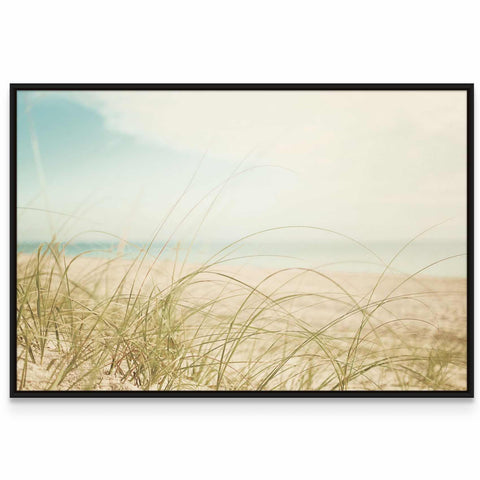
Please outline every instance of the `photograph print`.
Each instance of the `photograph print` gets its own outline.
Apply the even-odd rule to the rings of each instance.
[[[473,110],[473,85],[416,85],[38,85],[11,85],[11,146],[12,298],[11,396],[472,396],[473,345],[470,290],[471,282],[471,182]]]

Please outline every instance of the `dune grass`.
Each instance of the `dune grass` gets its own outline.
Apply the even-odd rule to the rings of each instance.
[[[17,385],[19,390],[456,390],[465,389],[466,347],[464,330],[465,320],[460,312],[456,329],[441,329],[435,320],[445,312],[436,308],[439,297],[448,305],[448,298],[464,298],[463,291],[432,290],[413,275],[405,277],[377,276],[369,290],[358,292],[317,268],[287,268],[249,277],[228,266],[234,244],[229,245],[203,265],[174,264],[149,258],[149,246],[139,252],[136,259],[127,261],[118,256],[108,259],[66,256],[65,246],[52,241],[39,247],[34,255],[17,254]],[[418,288],[405,290],[404,286],[413,284]]]

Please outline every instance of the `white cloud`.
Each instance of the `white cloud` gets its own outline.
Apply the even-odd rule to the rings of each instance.
[[[394,92],[382,91],[372,92],[250,91],[137,91],[109,92],[80,92],[69,94],[76,100],[95,108],[104,116],[108,128],[154,142],[159,142],[181,149],[202,150],[210,143],[211,153],[228,158],[242,156],[253,148],[267,150],[266,155],[281,159],[287,157],[290,162],[293,156],[302,161],[307,158],[314,159],[317,153],[315,148],[324,145],[329,141],[355,139],[362,135],[371,134],[376,142],[382,142],[381,134],[386,132],[401,133],[401,129],[410,134],[446,134],[452,136],[465,133],[465,92]]]
[[[95,109],[103,116],[107,129],[134,136],[140,141],[166,146],[176,150],[203,153],[207,147],[211,161],[233,163],[253,151],[250,163],[271,163],[295,170],[298,174],[296,178],[272,171],[246,181],[257,182],[264,194],[255,196],[245,182],[240,190],[231,189],[230,214],[249,218],[252,229],[264,225],[266,216],[270,224],[291,223],[321,224],[364,237],[383,229],[386,236],[408,236],[450,216],[460,218],[442,233],[448,237],[459,236],[458,222],[465,222],[466,130],[465,92],[388,92],[234,91],[123,92],[76,92],[68,94],[71,99]],[[267,208],[263,213],[263,221],[257,220],[259,205]]]

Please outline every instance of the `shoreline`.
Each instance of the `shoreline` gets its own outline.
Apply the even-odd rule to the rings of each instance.
[[[145,255],[148,261],[154,259],[162,247],[166,249],[161,253],[161,259],[167,262],[177,261],[198,264],[203,263],[212,258],[223,261],[226,265],[240,266],[245,263],[258,268],[278,268],[299,266],[320,268],[326,271],[350,273],[381,273],[384,268],[405,244],[401,242],[381,242],[369,244],[364,247],[344,241],[332,242],[253,242],[245,241],[218,254],[228,243],[217,242],[209,243],[197,243],[188,251],[189,244],[171,243],[165,247],[164,242],[154,242],[149,252]],[[429,266],[423,275],[437,277],[466,278],[466,242],[456,241],[437,241],[420,239],[407,247],[394,261],[389,270],[389,274],[398,273],[413,273]],[[95,258],[112,259],[119,256],[126,260],[134,260],[146,244],[142,243],[134,246],[128,244],[93,242],[81,242],[67,245],[64,252],[68,257],[81,255],[85,258]],[[23,249],[25,254],[32,254],[39,245],[35,242],[23,242],[18,245],[17,253]]]

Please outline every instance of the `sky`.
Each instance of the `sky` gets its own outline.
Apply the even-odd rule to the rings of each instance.
[[[466,232],[466,93],[453,91],[90,91],[24,92],[18,92],[17,139],[19,242],[48,240],[54,232],[61,239],[105,239],[111,234],[133,241],[147,241],[161,225],[160,236],[183,240],[195,237],[200,241],[229,240],[264,229],[288,225],[306,225],[334,230],[363,241],[407,240],[427,228],[445,221],[428,234],[433,238],[464,241]],[[276,232],[276,240],[306,240],[312,233],[306,230]]]

